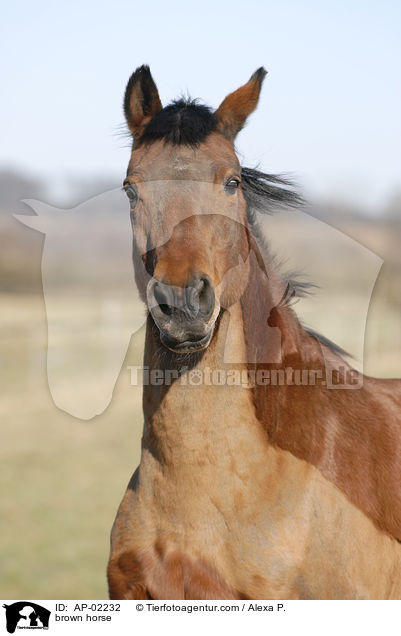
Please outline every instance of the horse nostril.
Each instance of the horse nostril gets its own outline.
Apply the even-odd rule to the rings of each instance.
[[[188,307],[196,316],[201,318],[204,320],[208,320],[213,312],[215,304],[215,298],[214,289],[210,279],[207,275],[193,277],[187,284],[187,301]]]
[[[208,279],[202,279],[202,287],[200,291],[199,296],[200,311],[205,314],[210,312],[210,316],[213,312],[215,303],[215,297],[213,285],[211,283]]]
[[[191,324],[193,329],[201,329],[203,325],[207,322],[213,313],[215,305],[215,295],[213,285],[208,276],[204,275],[197,275],[190,279],[184,287],[177,287],[173,285],[153,280],[148,284],[147,294],[148,306],[153,316],[160,326],[171,325],[172,320],[177,324]]]
[[[155,284],[153,291],[154,298],[156,302],[160,309],[165,315],[170,316],[172,312],[172,307],[170,306],[167,291],[160,286],[160,284]]]

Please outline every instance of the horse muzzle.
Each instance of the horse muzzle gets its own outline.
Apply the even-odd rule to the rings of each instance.
[[[202,274],[192,277],[182,288],[151,278],[147,288],[147,301],[149,310],[160,332],[160,338],[163,345],[170,350],[176,353],[190,353],[204,349],[208,346],[212,338],[215,321],[218,315],[220,307],[216,300],[214,288],[209,276]]]

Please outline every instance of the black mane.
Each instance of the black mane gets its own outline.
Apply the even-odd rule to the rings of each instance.
[[[302,196],[296,191],[292,180],[281,175],[273,175],[249,168],[242,167],[241,187],[247,204],[247,215],[255,236],[262,248],[268,253],[269,249],[262,232],[259,227],[256,213],[267,214],[272,214],[281,207],[292,207],[299,208],[304,206],[305,202]],[[298,299],[307,296],[318,286],[311,282],[300,279],[296,271],[283,276],[283,281],[286,285],[286,291],[282,302],[290,306]],[[344,349],[313,329],[301,323],[305,331],[323,345],[342,358],[347,357],[353,357]]]
[[[252,168],[242,167],[241,178],[241,183],[242,189],[247,205],[250,221],[254,220],[254,212],[267,213],[273,213],[278,206],[301,207],[304,203],[302,196],[296,191],[293,182],[287,177],[265,173]]]
[[[182,145],[197,146],[217,128],[217,120],[213,112],[208,106],[197,103],[197,100],[183,99],[179,99],[174,101],[154,116],[146,127],[141,138],[141,144],[144,140],[149,142],[162,139],[175,145]]]

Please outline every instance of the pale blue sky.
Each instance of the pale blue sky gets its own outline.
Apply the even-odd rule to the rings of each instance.
[[[2,7],[1,58],[6,65],[2,74],[0,167],[13,166],[53,181],[57,188],[71,176],[114,175],[117,183],[123,177],[128,157],[127,141],[114,134],[123,120],[121,104],[125,84],[131,72],[142,63],[149,63],[164,104],[184,91],[217,108],[224,96],[246,81],[257,67],[264,65],[268,70],[259,107],[236,143],[246,165],[260,164],[270,172],[293,172],[309,195],[346,197],[372,208],[382,205],[394,190],[401,187],[401,92],[400,88],[401,34],[401,2],[394,0],[337,1],[249,0],[186,2],[181,0],[144,2],[117,0],[111,2],[76,0],[61,2],[17,0]]]

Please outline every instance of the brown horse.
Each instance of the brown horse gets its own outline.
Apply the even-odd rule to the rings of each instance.
[[[300,324],[288,301],[300,289],[279,275],[258,233],[255,209],[273,202],[297,203],[297,195],[280,179],[241,167],[232,143],[257,104],[265,70],[259,68],[245,85],[226,97],[215,113],[203,105],[179,99],[163,109],[148,67],[137,68],[127,84],[124,104],[126,119],[135,141],[124,186],[130,200],[134,239],[133,252],[137,284],[148,309],[144,363],[152,380],[144,384],[143,403],[145,421],[140,465],[130,482],[113,527],[108,576],[111,599],[401,598],[401,381],[361,377],[343,360],[341,350]],[[349,384],[349,390],[333,390],[326,378],[336,378],[335,383]]]

